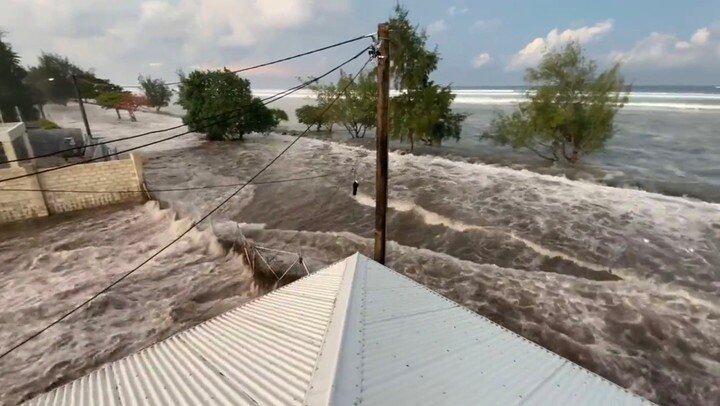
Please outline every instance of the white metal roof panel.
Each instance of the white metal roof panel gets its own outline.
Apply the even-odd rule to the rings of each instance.
[[[409,279],[357,254],[323,270],[103,368],[31,401],[35,404],[306,404],[314,405],[381,404],[571,404],[575,405],[640,404],[649,402],[433,292]]]
[[[31,400],[29,404],[46,405],[126,405],[149,404],[185,405],[234,404],[302,404],[309,385],[333,310],[346,261],[342,261],[323,270],[178,334],[128,357],[109,364],[77,380]]]
[[[415,405],[458,404],[478,405],[519,404],[571,404],[575,405],[640,404],[649,402],[443,297],[409,279],[363,256],[358,256],[347,316],[342,346],[338,359],[339,370],[332,391],[332,404],[411,404]]]

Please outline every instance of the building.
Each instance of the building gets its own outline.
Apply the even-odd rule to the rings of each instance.
[[[646,400],[525,339],[358,253],[322,270],[120,360],[106,365],[84,377],[31,400],[32,405],[72,404],[77,405],[163,404],[174,405],[246,404],[371,405],[500,405],[517,404],[578,405],[631,405],[650,404]]]
[[[34,152],[27,135],[25,124],[21,122],[15,123],[0,123],[0,167],[18,167],[21,165],[17,162],[6,163],[12,161],[29,157],[34,156]]]

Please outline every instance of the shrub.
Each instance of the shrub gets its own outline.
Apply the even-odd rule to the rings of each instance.
[[[226,69],[210,71],[194,71],[188,76],[181,75],[181,80],[178,104],[182,106],[186,112],[183,121],[191,131],[205,132],[209,140],[241,140],[244,134],[255,132],[266,132],[277,126],[280,120],[279,116],[264,105],[261,100],[252,96],[249,81]],[[221,117],[205,119],[224,112],[228,112]]]

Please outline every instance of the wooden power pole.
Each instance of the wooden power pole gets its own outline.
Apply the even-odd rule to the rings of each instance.
[[[377,36],[379,43],[379,54],[377,58],[377,120],[376,143],[376,193],[374,261],[385,264],[386,242],[386,224],[388,177],[388,118],[389,96],[389,27],[387,23],[380,23],[378,27]]]
[[[75,76],[73,73],[72,78],[76,93],[83,121],[86,129],[87,137],[88,142],[92,140],[92,135],[89,124],[81,94],[78,86],[76,74]]]

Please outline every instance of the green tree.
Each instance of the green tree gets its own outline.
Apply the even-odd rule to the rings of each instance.
[[[335,88],[338,91],[344,90],[343,94],[337,99],[337,121],[350,133],[352,138],[363,138],[368,128],[372,128],[376,125],[377,97],[375,74],[369,74],[361,73],[353,80],[352,75],[342,72]]]
[[[550,161],[564,161],[576,164],[582,156],[603,148],[606,142],[614,135],[614,117],[627,101],[627,89],[619,72],[619,63],[600,73],[595,62],[585,57],[579,44],[571,42],[561,50],[546,54],[537,68],[528,69],[525,76],[530,88],[527,95],[529,101],[520,104],[519,110],[509,115],[499,115],[493,122],[489,136],[497,142],[517,148],[525,148]]]
[[[29,69],[29,83],[42,94],[42,99],[47,102],[63,104],[64,106],[71,99],[76,97],[75,89],[72,80],[72,74],[82,78],[86,76],[84,71],[80,68],[72,63],[66,58],[56,54],[48,53],[43,52],[38,60],[38,65]],[[78,84],[88,94],[92,87],[87,83],[80,80]]]
[[[107,109],[114,109],[116,112],[119,121],[122,118],[119,111],[124,99],[127,92],[117,91],[112,91],[108,92],[101,93],[96,97],[96,101],[102,108]]]
[[[172,92],[168,85],[161,79],[153,79],[150,77],[143,77],[141,74],[138,78],[140,84],[148,101],[150,106],[155,107],[157,112],[162,108],[168,106],[172,96]]]
[[[255,132],[267,132],[279,124],[279,117],[265,106],[261,100],[252,96],[249,81],[226,69],[210,71],[194,71],[188,76],[181,76],[178,104],[182,106],[186,112],[183,121],[191,131],[201,131],[207,134],[209,140],[241,140],[244,134]],[[228,111],[224,118],[204,119]]]
[[[392,98],[390,105],[391,135],[403,141],[406,137],[410,143],[410,149],[414,149],[415,141],[419,140],[428,145],[440,145],[443,139],[459,139],[460,132],[465,115],[452,112],[451,105],[454,99],[450,86],[440,86],[430,80],[430,75],[437,67],[440,57],[437,49],[429,50],[427,46],[427,34],[409,21],[407,9],[398,4],[394,10],[394,15],[389,19],[390,33],[390,74],[395,88],[401,91],[399,95]]]
[[[321,121],[326,131],[331,132],[335,123],[339,121],[340,117],[339,116],[340,113],[338,104],[335,100],[339,90],[335,84],[320,84],[318,83],[308,87],[316,93],[317,120]]]
[[[441,86],[431,82],[412,91],[398,95],[391,100],[391,114],[390,118],[394,136],[401,138],[407,138],[413,150],[416,139],[427,145],[440,145],[444,139],[459,139],[463,121],[467,115],[452,112],[450,107],[455,97],[449,86]]]
[[[299,122],[307,126],[316,126],[316,131],[320,131],[325,122],[321,114],[322,110],[320,107],[312,105],[304,105],[294,111]]]
[[[0,32],[0,111],[5,121],[13,121],[20,120],[16,113],[16,106],[20,111],[23,119],[28,120],[33,120],[37,117],[37,113],[33,107],[34,97],[30,88],[23,81],[28,73],[22,67],[19,62],[19,58],[10,45],[2,40],[2,32]]]

